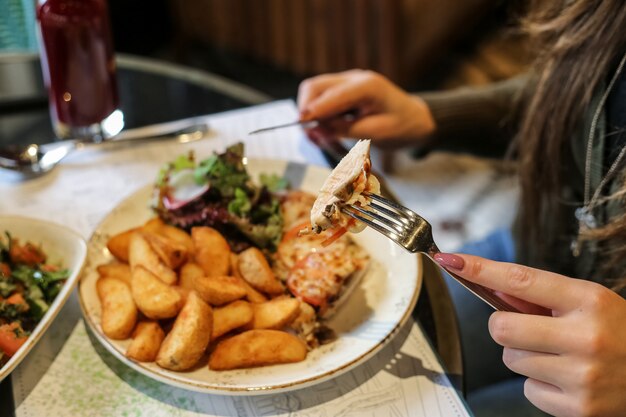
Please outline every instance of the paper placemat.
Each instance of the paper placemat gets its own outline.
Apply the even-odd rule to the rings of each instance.
[[[148,416],[152,417],[171,416],[358,416],[366,414],[370,416],[448,416],[460,417],[469,415],[462,401],[450,384],[420,328],[412,321],[380,352],[361,366],[332,380],[304,389],[280,394],[257,396],[222,396],[197,393],[165,385],[136,372],[119,361],[107,351],[89,334],[81,319],[76,326],[45,374],[30,390],[24,380],[33,364],[19,368],[12,374],[18,417],[75,416]]]

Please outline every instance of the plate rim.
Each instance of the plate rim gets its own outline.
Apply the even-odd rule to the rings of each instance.
[[[44,316],[37,325],[25,343],[9,360],[5,365],[0,368],[0,382],[10,375],[15,368],[24,360],[41,339],[60,312],[63,307],[80,281],[87,262],[88,245],[84,238],[76,231],[64,225],[47,220],[31,217],[16,215],[0,215],[0,221],[7,220],[16,220],[22,222],[28,222],[41,224],[54,229],[62,230],[63,232],[73,236],[79,244],[82,254],[82,258],[79,263],[79,267],[72,271],[70,276]]]
[[[352,360],[322,374],[287,383],[266,385],[255,387],[244,387],[218,386],[192,381],[182,381],[164,374],[159,374],[141,363],[128,358],[113,345],[100,331],[90,315],[83,299],[81,288],[85,277],[84,273],[77,285],[79,306],[84,319],[88,325],[88,329],[108,351],[125,365],[147,377],[171,386],[202,393],[233,396],[246,395],[263,395],[274,394],[308,387],[326,381],[342,374],[352,369],[359,364],[366,361],[381,350],[392,338],[396,336],[411,316],[423,287],[423,258],[414,253],[416,261],[416,286],[404,312],[401,317],[389,331],[387,335],[368,350]],[[116,204],[114,208],[102,218],[90,236],[87,242],[87,248],[97,238],[103,225],[108,219],[109,215],[120,206],[153,185],[152,181],[148,182],[128,194]],[[279,162],[285,164],[299,165],[305,168],[314,168],[330,172],[330,168],[318,165],[292,161],[281,159],[248,157],[246,161],[254,163],[274,163]]]

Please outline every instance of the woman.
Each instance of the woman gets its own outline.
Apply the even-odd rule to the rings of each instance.
[[[465,278],[493,289],[529,314],[494,312],[488,321],[492,338],[504,347],[503,361],[511,370],[527,377],[523,393],[536,407],[556,416],[626,416],[626,301],[619,293],[626,296],[626,209],[623,198],[626,191],[626,8],[621,0],[566,0],[533,4],[527,24],[538,44],[538,59],[529,75],[482,89],[411,96],[378,74],[359,70],[313,77],[300,85],[298,103],[303,120],[327,117],[355,108],[361,116],[352,124],[339,123],[308,132],[313,140],[327,140],[329,134],[373,139],[378,146],[463,146],[467,148],[486,141],[496,145],[513,136],[512,150],[518,159],[522,193],[520,216],[515,229],[518,264],[502,263],[463,254],[438,254],[435,260]]]

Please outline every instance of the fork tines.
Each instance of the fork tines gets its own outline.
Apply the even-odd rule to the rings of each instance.
[[[362,195],[372,200],[367,206],[363,207],[356,205],[341,205],[341,211],[353,218],[366,224],[395,241],[400,241],[406,234],[419,220],[419,216],[410,210],[396,203],[386,199],[378,195],[365,192]]]

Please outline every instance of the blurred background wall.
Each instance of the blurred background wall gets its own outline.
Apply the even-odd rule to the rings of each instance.
[[[361,68],[379,71],[406,89],[449,88],[460,85],[485,83],[514,75],[523,69],[528,59],[524,49],[525,40],[514,28],[513,24],[522,9],[521,1],[477,0],[154,0],[149,3],[137,0],[109,0],[116,47],[118,51],[153,56],[209,70],[254,86],[276,97],[293,96],[298,83],[306,77],[325,72]]]

